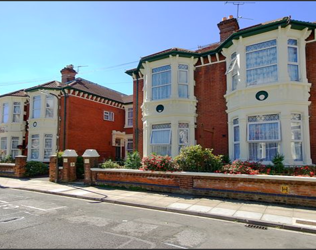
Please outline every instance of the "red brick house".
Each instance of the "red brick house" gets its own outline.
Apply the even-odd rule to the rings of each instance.
[[[100,160],[112,159],[116,160],[125,158],[128,151],[132,151],[133,145],[132,125],[133,117],[132,97],[81,78],[75,78],[77,72],[69,65],[61,70],[62,78],[61,82],[53,81],[29,88],[0,96],[0,136],[2,157],[9,155],[15,156],[19,154],[27,155],[29,160],[48,162],[51,154],[68,149],[75,149],[78,155],[82,155],[86,149],[96,149],[100,156]]]
[[[288,165],[316,164],[316,23],[293,20],[287,17],[241,29],[236,18],[229,16],[218,23],[220,41],[200,48],[194,51],[177,48],[168,49],[141,58],[137,67],[125,72],[133,77],[134,139],[134,148],[144,156],[152,153],[178,155],[182,146],[201,144],[204,147],[213,148],[215,154],[228,154],[231,160],[237,159],[270,162],[277,153],[284,154],[284,163]]]

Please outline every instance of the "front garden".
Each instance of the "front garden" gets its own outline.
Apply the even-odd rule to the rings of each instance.
[[[276,175],[291,176],[314,177],[316,172],[316,165],[292,166],[286,166],[283,164],[284,156],[279,154],[272,159],[272,164],[268,165],[265,165],[260,162],[246,161],[236,160],[232,162],[230,160],[227,156],[213,154],[212,149],[207,148],[203,149],[199,144],[194,146],[186,147],[182,148],[180,154],[172,159],[170,156],[164,156],[153,154],[147,157],[141,159],[137,151],[129,154],[125,162],[119,164],[113,160],[108,160],[101,164],[100,167],[106,169],[112,168],[121,169],[137,169],[145,171],[194,172],[216,173],[231,174],[262,175]]]

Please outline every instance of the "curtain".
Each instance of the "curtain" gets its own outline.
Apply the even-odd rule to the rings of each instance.
[[[274,140],[280,140],[279,131],[279,123],[277,122],[273,122],[275,123],[269,123],[253,124],[249,124],[249,138],[248,136],[249,141]]]

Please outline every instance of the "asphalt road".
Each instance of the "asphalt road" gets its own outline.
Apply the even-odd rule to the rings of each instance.
[[[5,188],[0,188],[0,249],[26,248],[39,249],[56,248],[60,249],[71,248],[138,249],[149,249],[153,248],[164,249],[177,249],[202,248],[206,249],[223,248],[228,249],[243,248],[256,249],[260,248],[283,249],[297,248],[316,249],[316,235],[304,233],[271,228],[265,229],[245,227],[245,224],[198,217],[112,204],[65,197]]]

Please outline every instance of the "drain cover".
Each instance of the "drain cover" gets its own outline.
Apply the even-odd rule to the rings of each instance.
[[[253,224],[247,224],[244,226],[251,228],[259,229],[266,230],[267,230],[267,227]]]

